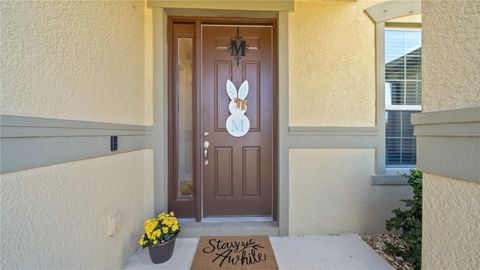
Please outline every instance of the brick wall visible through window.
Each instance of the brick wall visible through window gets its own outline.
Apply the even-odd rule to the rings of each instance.
[[[392,29],[385,30],[385,106],[386,140],[386,163],[387,167],[408,167],[416,164],[416,141],[410,121],[411,114],[421,110],[421,33],[420,29]]]

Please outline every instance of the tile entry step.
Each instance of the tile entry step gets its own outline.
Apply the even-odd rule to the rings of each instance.
[[[258,235],[277,236],[279,235],[278,224],[272,221],[215,221],[197,222],[193,220],[180,220],[181,227],[181,231],[179,235],[180,238],[188,238],[206,236],[214,236],[216,235],[221,236]]]

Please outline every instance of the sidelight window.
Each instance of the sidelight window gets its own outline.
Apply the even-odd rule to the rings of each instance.
[[[176,81],[178,100],[178,109],[177,113],[178,121],[178,174],[179,187],[178,192],[180,197],[188,196],[192,196],[193,192],[193,169],[192,158],[193,154],[192,137],[193,133],[192,118],[192,101],[193,97],[192,92],[193,62],[192,58],[193,38],[189,37],[179,37],[177,40],[178,47],[177,58],[177,83]]]

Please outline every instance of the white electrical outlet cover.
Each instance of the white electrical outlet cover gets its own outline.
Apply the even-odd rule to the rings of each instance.
[[[109,217],[108,232],[108,236],[113,237],[118,234],[119,230],[120,230],[121,220],[121,216],[119,212],[116,212],[115,214]]]

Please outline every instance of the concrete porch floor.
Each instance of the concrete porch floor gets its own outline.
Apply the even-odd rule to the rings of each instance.
[[[339,235],[302,236],[292,237],[274,237],[270,236],[270,241],[272,245],[279,268],[283,270],[338,269],[393,269],[385,260],[378,255],[356,234]],[[177,238],[173,256],[167,263],[155,265],[151,263],[147,249],[138,249],[135,255],[130,258],[124,269],[133,270],[153,269],[186,270],[190,269],[198,242],[198,238]]]

